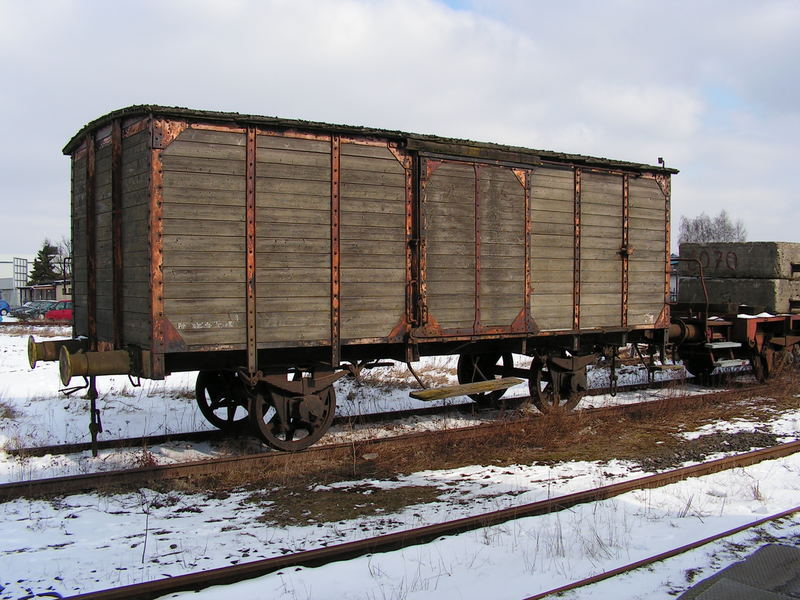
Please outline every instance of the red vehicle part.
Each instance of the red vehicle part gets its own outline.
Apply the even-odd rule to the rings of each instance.
[[[73,304],[71,300],[61,300],[50,310],[45,313],[44,318],[50,320],[57,320],[72,321],[73,317]]]

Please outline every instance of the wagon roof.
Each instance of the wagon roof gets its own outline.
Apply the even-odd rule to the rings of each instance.
[[[358,136],[374,136],[404,143],[408,148],[444,154],[528,163],[542,161],[564,162],[589,166],[674,174],[680,172],[676,169],[611,159],[483,142],[359,126],[332,124],[311,121],[226,112],[197,110],[179,107],[167,107],[155,105],[136,105],[114,111],[87,124],[67,143],[63,150],[64,154],[72,154],[81,143],[88,132],[95,130],[118,118],[141,116],[158,116],[208,122],[219,122],[270,127],[291,130],[300,130]]]

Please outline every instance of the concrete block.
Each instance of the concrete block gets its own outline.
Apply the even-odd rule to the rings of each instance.
[[[783,279],[800,280],[800,243],[780,242],[754,242],[732,243],[712,242],[714,243],[686,243],[680,245],[680,258],[696,258],[701,261],[705,277],[716,278],[773,279]],[[697,275],[697,266],[691,263],[679,263],[679,271],[681,275]]]
[[[706,278],[705,281],[710,304],[746,304],[771,313],[800,313],[800,280],[774,279],[757,279]],[[698,277],[681,277],[679,281],[678,302],[704,303],[703,290]]]

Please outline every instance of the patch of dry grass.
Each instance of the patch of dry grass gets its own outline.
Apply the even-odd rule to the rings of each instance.
[[[725,401],[698,398],[678,409],[666,402],[654,401],[622,415],[600,417],[585,412],[572,417],[558,412],[525,420],[509,420],[468,432],[444,430],[431,435],[385,442],[378,446],[357,442],[330,452],[284,455],[251,469],[190,482],[164,482],[162,486],[223,495],[235,489],[250,490],[252,502],[263,502],[265,507],[264,521],[278,523],[333,521],[383,513],[389,514],[404,507],[433,500],[442,491],[433,486],[381,491],[326,489],[326,485],[336,482],[371,478],[388,480],[419,471],[455,468],[471,465],[551,464],[573,460],[604,461],[614,459],[633,460],[646,469],[670,468],[683,460],[702,460],[709,454],[723,450],[741,450],[774,443],[775,436],[760,433],[714,434],[690,442],[675,434],[717,421],[738,419],[763,420],[783,410],[800,407],[800,387],[795,373],[789,379],[777,379],[768,390],[760,390],[758,398],[747,389]],[[675,395],[685,395],[679,387]]]
[[[4,402],[0,401],[0,419],[5,419],[14,420],[19,417],[19,412],[12,406]]]
[[[367,485],[358,485],[342,488],[317,490],[277,488],[268,492],[257,491],[252,493],[247,501],[259,505],[266,504],[270,508],[257,521],[281,526],[336,522],[354,518],[396,513],[410,506],[433,502],[443,493],[438,488],[423,486],[405,486],[389,489],[380,488]]]
[[[362,386],[376,388],[381,391],[404,390],[419,386],[406,365],[402,363],[398,363],[391,367],[383,367],[367,370],[362,373],[357,381]],[[447,360],[435,360],[412,367],[426,386],[432,387],[450,384],[455,376],[455,369],[449,365]]]

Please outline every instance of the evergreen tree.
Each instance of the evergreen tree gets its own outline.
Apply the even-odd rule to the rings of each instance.
[[[42,247],[38,252],[36,257],[33,262],[32,271],[29,278],[28,285],[34,285],[48,283],[58,279],[59,277],[53,263],[54,258],[58,253],[58,248],[51,244],[49,240],[45,239]]]

